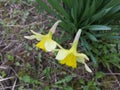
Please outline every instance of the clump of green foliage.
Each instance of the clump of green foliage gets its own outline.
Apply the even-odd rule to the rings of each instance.
[[[74,36],[78,29],[82,29],[81,43],[83,47],[82,49],[90,56],[92,61],[96,64],[98,64],[98,60],[101,62],[105,61],[106,63],[107,57],[105,53],[104,55],[104,52],[99,53],[99,47],[100,45],[101,49],[106,48],[107,48],[108,45],[112,43],[114,45],[118,44],[120,42],[118,39],[120,38],[120,37],[118,34],[120,30],[118,29],[120,28],[119,23],[116,24],[112,22],[114,22],[120,19],[120,0],[47,0],[47,3],[41,0],[36,0],[38,4],[38,10],[41,11],[42,9],[53,15],[57,18],[62,20],[61,26],[62,30],[69,33],[71,38],[74,37]],[[112,53],[112,59],[116,59],[115,56],[114,57]],[[111,54],[108,50],[106,49],[107,55],[108,53]],[[113,41],[115,40],[118,40],[115,44]],[[107,63],[107,64],[112,63],[114,64],[113,60],[112,62]],[[96,51],[98,55],[96,55]],[[117,65],[118,66],[119,66],[118,62]],[[105,44],[104,45],[104,46],[101,45]],[[114,53],[114,51],[111,52]],[[102,56],[102,58],[99,57]],[[97,44],[97,48],[96,46]],[[116,57],[118,57],[117,55]]]

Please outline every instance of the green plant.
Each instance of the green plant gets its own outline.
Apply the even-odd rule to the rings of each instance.
[[[66,31],[67,32],[71,35],[71,38],[74,37],[74,36],[78,29],[82,29],[81,44],[82,42],[83,49],[91,58],[94,63],[97,64],[97,62],[95,54],[93,52],[95,48],[95,47],[91,45],[91,43],[102,42],[109,42],[110,39],[119,39],[120,37],[119,35],[118,37],[119,27],[120,29],[119,23],[117,24],[113,24],[113,22],[120,19],[120,0],[47,0],[47,2],[45,2],[41,0],[36,0],[38,4],[38,7],[39,11],[42,9],[46,10],[49,13],[53,15],[57,18],[62,20],[61,26],[62,30]]]
[[[14,56],[10,54],[7,54],[6,56],[9,61],[14,61]]]
[[[120,49],[115,45],[118,43],[120,44],[120,41],[119,40],[115,40],[117,41],[114,41],[114,44],[112,40],[112,42],[108,41],[110,42],[104,42],[92,43],[90,44],[94,46],[93,49],[94,49],[93,52],[96,56],[96,59],[100,60],[99,63],[102,63],[104,67],[108,68],[109,70],[110,66],[114,66],[113,65],[120,69],[120,54],[118,50]]]
[[[20,80],[26,83],[33,84],[40,84],[40,82],[39,81],[34,79],[28,75],[27,74],[21,77],[19,77]]]
[[[94,77],[90,80],[85,82],[85,80],[81,79],[79,81],[81,85],[82,90],[101,90],[101,87],[100,87],[102,84],[103,83],[98,81],[100,80],[106,75],[102,72],[97,72]]]
[[[52,86],[54,86],[54,87],[65,90],[73,90],[71,85],[70,87],[68,84],[68,83],[72,81],[73,77],[72,75],[69,75],[60,80],[54,83],[56,84]]]

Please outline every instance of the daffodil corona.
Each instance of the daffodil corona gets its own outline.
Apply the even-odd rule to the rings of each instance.
[[[77,66],[77,62],[83,63],[85,65],[85,69],[89,72],[92,72],[90,68],[89,68],[85,62],[85,60],[89,60],[89,59],[86,55],[82,53],[78,53],[77,51],[77,47],[79,39],[81,33],[81,29],[79,29],[76,35],[71,48],[68,50],[67,49],[63,49],[63,48],[58,51],[58,55],[57,53],[56,59],[59,60],[60,63],[63,64],[64,64],[73,68],[76,68]]]
[[[62,21],[58,20],[52,27],[49,31],[48,34],[44,35],[37,33],[33,31],[30,31],[35,35],[27,36],[23,36],[26,38],[31,40],[34,39],[38,39],[36,40],[41,41],[36,44],[37,47],[42,49],[43,50],[47,52],[49,51],[53,51],[57,46],[58,45],[52,38],[52,36],[54,33],[58,24],[60,24],[58,23]]]

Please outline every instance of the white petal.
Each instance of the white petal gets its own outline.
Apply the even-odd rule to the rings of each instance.
[[[51,27],[50,32],[52,32],[52,34],[55,32],[56,28],[61,21],[62,20],[57,20],[59,21],[55,22],[55,24]]]
[[[37,36],[36,35],[36,40],[40,41],[42,38],[43,37]]]
[[[41,35],[41,34],[36,32],[32,30],[31,31],[32,33],[36,35]]]
[[[85,60],[86,55],[84,54],[76,54],[77,58],[77,61],[84,64],[86,59]]]
[[[36,37],[35,37],[39,42],[41,40],[44,35],[41,34],[33,31],[33,30],[30,31],[34,34],[35,34]]]
[[[57,60],[62,60],[69,54],[67,50],[62,49],[61,51],[60,49],[56,57]]]
[[[32,36],[24,36],[24,38],[31,40],[36,38],[36,36],[34,35],[30,35]]]
[[[83,58],[77,58],[77,62],[85,64],[83,63],[85,63],[85,59]]]
[[[92,71],[85,62],[84,66],[85,64],[85,69],[89,72],[91,73]]]
[[[90,61],[89,60],[89,58],[87,57],[88,56],[82,53],[79,54],[78,52],[76,55],[79,59],[84,60],[82,59]]]
[[[83,30],[79,29],[78,32],[77,32],[75,37],[73,43],[78,42],[82,31]]]
[[[55,41],[51,40],[47,40],[45,43],[45,47],[47,51],[51,51],[55,49],[56,47],[57,46]]]

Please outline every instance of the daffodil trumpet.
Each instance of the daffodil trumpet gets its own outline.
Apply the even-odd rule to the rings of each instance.
[[[31,32],[34,34],[30,36],[24,36],[25,38],[30,39],[30,40],[35,39],[39,41],[41,41],[37,43],[36,46],[37,47],[47,52],[54,51],[54,50],[57,46],[61,48],[62,48],[59,44],[52,39],[52,37],[55,32],[56,28],[61,21],[62,20],[58,20],[51,28],[48,33],[49,34],[43,35],[39,33],[37,33],[31,30]]]
[[[77,47],[80,36],[82,30],[80,29],[79,29],[72,44],[72,46],[69,50],[65,49],[63,49],[63,48],[59,50],[57,56],[56,57],[57,61],[58,59],[60,63],[63,64],[64,64],[73,68],[76,68],[77,66],[77,62],[83,63],[85,67],[85,69],[89,72],[93,72],[91,70],[85,62],[87,60],[89,60],[89,58],[87,57],[88,56],[82,53],[78,53],[77,51]]]

